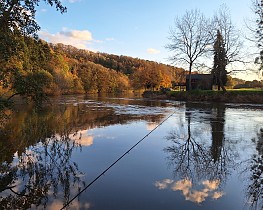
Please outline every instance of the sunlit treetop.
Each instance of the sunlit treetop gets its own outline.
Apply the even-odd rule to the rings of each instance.
[[[61,13],[65,13],[67,9],[67,8],[63,6],[60,0],[0,0],[0,22],[1,28],[0,30],[3,32],[17,32],[23,35],[31,35],[35,37],[37,37],[36,33],[40,30],[40,26],[38,24],[35,19],[36,9],[40,2],[42,1],[50,5],[51,6],[55,6],[57,10],[61,12]]]

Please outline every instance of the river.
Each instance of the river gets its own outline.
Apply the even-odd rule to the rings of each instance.
[[[16,107],[11,117],[0,125],[0,206],[4,209],[64,209],[125,210],[134,209],[138,210],[185,209],[219,210],[224,209],[238,210],[243,209],[262,209],[263,203],[263,105],[194,103],[163,100],[151,100],[138,97],[126,97],[65,96],[58,98],[53,98],[50,105],[44,107],[40,110],[35,110],[29,106],[22,105]]]

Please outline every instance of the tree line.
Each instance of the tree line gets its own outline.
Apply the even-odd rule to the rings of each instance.
[[[132,89],[155,89],[161,86],[168,87],[172,81],[179,81],[183,78],[184,70],[180,68],[141,59],[93,52],[79,49],[61,44],[49,44],[42,40],[38,39],[37,32],[41,29],[35,19],[36,9],[41,0],[26,1],[22,0],[10,0],[6,1],[0,1],[0,94],[0,107],[5,107],[14,96],[19,95],[32,100],[40,105],[47,95],[86,93],[106,93],[119,92]],[[63,6],[61,1],[57,0],[42,0],[47,4],[56,8],[56,10],[62,13],[66,12],[67,8]]]
[[[65,94],[88,93],[114,93],[128,90],[149,89],[156,89],[162,87],[171,87],[171,81],[183,82],[184,76],[184,69],[154,62],[126,56],[120,56],[103,53],[97,53],[86,50],[78,49],[74,47],[61,44],[49,44],[42,40],[18,34],[9,34],[6,41],[6,34],[1,33],[3,38],[0,41],[1,47],[0,51],[1,55],[0,66],[1,70],[0,77],[0,85],[1,99],[11,100],[13,96],[18,95],[33,99],[34,102],[40,103],[46,95],[52,95]]]
[[[41,0],[9,0],[0,2],[0,106],[4,107],[16,94],[40,103],[46,95],[55,94],[118,92],[130,89],[156,89],[162,87],[170,87],[172,83],[185,83],[185,73],[184,69],[151,61],[125,56],[112,55],[104,53],[97,53],[60,44],[49,44],[37,38],[37,32],[41,29],[35,19],[36,9]],[[240,49],[240,41],[237,33],[226,10],[221,9],[212,20],[207,19],[198,10],[187,11],[185,15],[175,20],[175,24],[170,33],[170,43],[166,47],[174,52],[173,61],[187,63],[189,67],[187,72],[191,75],[194,65],[199,63],[199,58],[212,52],[214,56],[212,71],[214,78],[214,83],[224,90],[228,74],[226,66],[233,61],[238,61],[238,56]],[[256,35],[256,41],[260,50],[260,56],[255,60],[262,64],[262,0],[254,0],[255,12],[258,17]],[[68,9],[58,0],[42,0],[49,5],[55,7],[57,11],[64,13]]]

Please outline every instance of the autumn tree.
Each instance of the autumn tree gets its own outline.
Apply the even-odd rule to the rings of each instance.
[[[14,95],[19,94],[28,97],[30,97],[35,100],[40,100],[44,93],[44,85],[48,85],[52,79],[50,74],[41,66],[41,51],[43,46],[31,37],[37,38],[37,32],[40,28],[35,19],[36,9],[41,0],[0,0],[0,79],[0,87],[8,90],[12,90]],[[57,10],[63,13],[67,10],[62,5],[60,0],[42,0],[51,6],[55,6]],[[4,100],[2,95],[0,100]]]
[[[209,28],[211,22],[203,16],[198,10],[192,10],[186,12],[184,16],[180,18],[178,17],[175,19],[174,26],[170,28],[170,38],[169,36],[170,43],[166,47],[171,51],[175,53],[171,59],[176,63],[184,63],[188,65],[189,77],[189,90],[191,90],[191,75],[193,67],[197,60],[204,55],[209,51],[209,47],[212,42],[212,38],[210,32],[211,28]]]
[[[145,90],[148,89],[153,90],[158,88],[168,79],[163,76],[166,74],[163,74],[160,67],[155,63],[143,63],[134,73],[132,76],[132,82],[134,89],[140,89],[144,88]]]
[[[212,71],[213,78],[214,80],[214,85],[215,83],[218,87],[218,89],[219,91],[221,87],[225,93],[226,92],[225,85],[227,81],[227,70],[226,72],[227,59],[224,40],[222,36],[220,31],[218,29],[217,33],[217,37],[213,47],[214,47],[214,63]]]

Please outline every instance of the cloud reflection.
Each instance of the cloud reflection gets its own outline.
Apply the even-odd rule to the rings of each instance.
[[[160,181],[156,181],[154,186],[161,190],[170,189],[173,191],[181,191],[184,196],[186,200],[197,203],[201,203],[205,201],[207,199],[206,198],[210,197],[214,199],[218,199],[222,197],[224,194],[223,192],[217,190],[219,186],[220,182],[220,180],[206,180],[202,182],[202,186],[200,190],[197,190],[193,189],[193,184],[191,180],[186,178],[178,181],[176,181],[169,179],[165,179]]]
[[[70,204],[69,208],[73,210],[86,209],[90,209],[92,205],[90,205],[92,204],[87,202],[85,203],[80,203],[79,201],[75,200]],[[61,209],[64,205],[65,204],[61,201],[56,200],[45,208],[48,210]]]
[[[93,144],[94,138],[93,136],[88,134],[88,130],[82,130],[78,132],[70,135],[69,136],[74,142],[83,146],[91,146]]]
[[[145,128],[149,131],[150,131],[154,129],[158,126],[158,124],[154,122],[148,122],[147,124],[147,128]]]

